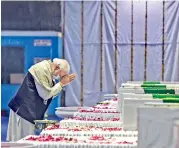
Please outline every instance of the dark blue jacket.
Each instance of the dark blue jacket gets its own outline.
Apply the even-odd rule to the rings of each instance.
[[[46,104],[44,104],[44,100],[39,95],[36,88],[33,76],[28,72],[24,79],[24,80],[18,91],[14,97],[12,99],[8,105],[11,109],[21,117],[30,122],[34,124],[34,120],[43,120],[44,116],[45,113],[48,107],[52,100],[52,98],[48,100]]]

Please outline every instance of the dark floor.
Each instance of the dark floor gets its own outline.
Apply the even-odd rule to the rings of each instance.
[[[4,142],[6,141],[7,130],[9,117],[1,117],[1,141]],[[50,120],[62,120],[60,119],[54,115],[55,116],[51,116],[47,118]]]

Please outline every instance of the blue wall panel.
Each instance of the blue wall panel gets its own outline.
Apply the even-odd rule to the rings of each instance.
[[[16,85],[6,84],[2,84],[1,87],[1,91],[2,89],[1,94],[1,109],[3,110],[7,110],[8,109],[8,105],[9,101],[13,98],[11,97],[15,95],[17,91],[20,86],[21,85]]]
[[[34,36],[20,36],[16,35],[18,36],[1,36],[1,46],[23,46],[25,50],[24,54],[25,58],[24,65],[24,73],[27,73],[28,69],[34,64],[34,57],[49,58],[51,58],[52,59],[57,57],[60,58],[62,57],[62,45],[61,38],[57,36],[38,36],[40,35]],[[2,84],[1,87],[1,108],[4,110],[8,110],[9,112],[8,104],[11,99],[18,89],[20,85],[8,84]],[[48,114],[54,114],[55,112],[55,108],[61,105],[59,104],[61,96],[62,95],[60,95],[53,99],[53,100],[51,104],[48,109]],[[51,40],[52,44],[51,46],[34,46],[34,40],[37,39],[46,39]]]

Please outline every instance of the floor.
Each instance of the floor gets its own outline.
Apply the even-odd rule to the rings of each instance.
[[[6,141],[7,130],[9,117],[1,117],[1,141],[4,142]],[[55,116],[48,117],[49,120],[63,120],[61,119],[60,119],[54,115]]]

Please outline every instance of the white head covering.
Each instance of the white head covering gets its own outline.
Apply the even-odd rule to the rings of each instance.
[[[62,59],[54,58],[53,61],[53,63],[59,65],[60,69],[62,69],[66,71],[68,74],[70,71],[70,66],[68,62],[66,60]]]

